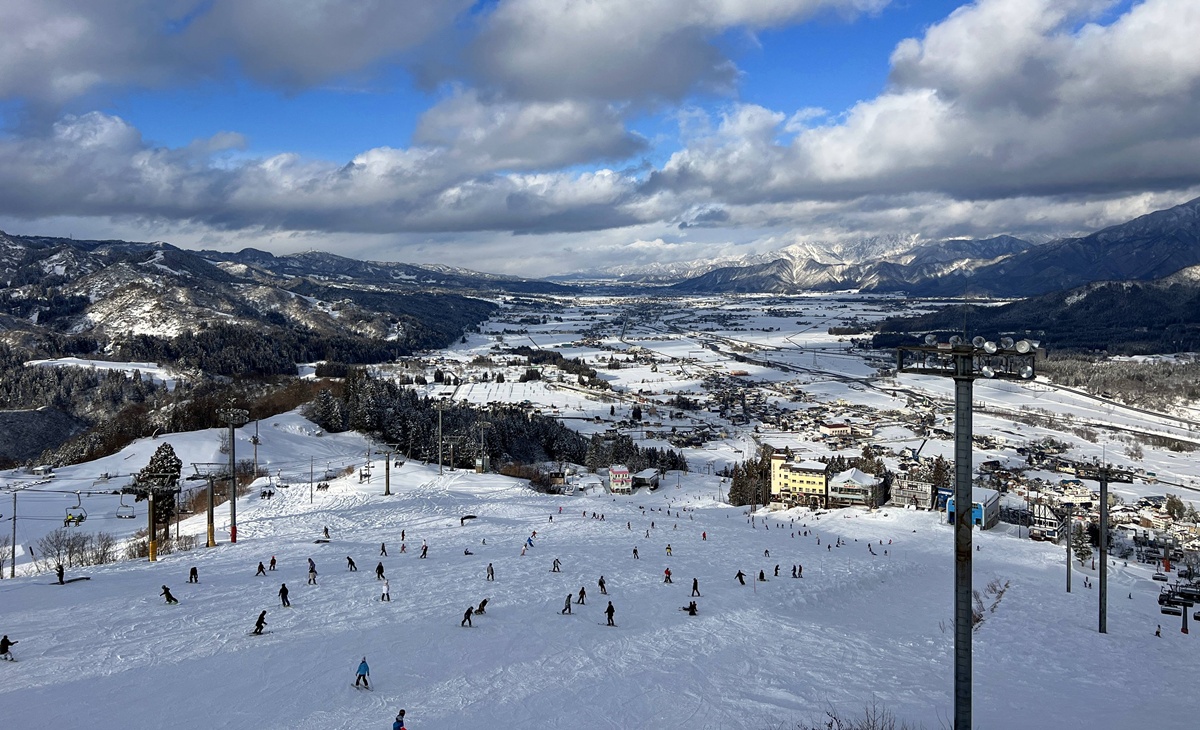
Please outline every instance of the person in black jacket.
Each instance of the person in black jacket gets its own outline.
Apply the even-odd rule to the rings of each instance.
[[[164,597],[167,604],[176,604],[180,602],[171,594],[171,592],[167,585],[161,585],[162,591],[159,595]]]
[[[474,612],[474,606],[468,606],[459,625],[462,626],[471,627],[472,625],[471,618]]]
[[[10,647],[20,642],[10,640],[7,635],[3,635],[0,639],[0,656],[10,661],[15,661],[15,660],[10,651]]]
[[[198,569],[194,566],[190,568],[188,582],[191,583],[198,583]]]
[[[267,623],[265,619],[266,610],[263,610],[258,617],[252,634],[257,635],[261,635]]]
[[[290,602],[288,597],[289,593],[289,589],[287,588],[286,583],[282,583],[278,594],[281,599],[282,605],[284,607],[290,607]]]
[[[357,572],[357,567],[355,563],[351,557],[347,555],[347,567],[349,571],[353,572]]]

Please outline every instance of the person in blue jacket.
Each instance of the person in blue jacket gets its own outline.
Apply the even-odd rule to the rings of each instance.
[[[369,667],[365,657],[364,656],[357,670],[357,675],[355,683],[356,688],[361,682],[364,687],[369,688],[368,678],[369,676]]]
[[[398,713],[392,727],[392,730],[406,730],[404,722],[405,710],[401,709]]]

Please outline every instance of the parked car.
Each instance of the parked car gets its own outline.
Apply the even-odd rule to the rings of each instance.
[[[1152,576],[1153,580],[1158,581],[1166,582],[1170,579],[1165,573],[1157,572]]]

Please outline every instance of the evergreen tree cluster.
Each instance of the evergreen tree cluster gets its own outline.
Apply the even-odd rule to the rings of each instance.
[[[78,367],[26,367],[26,357],[6,345],[0,344],[0,408],[17,410],[45,407],[54,407],[82,418],[95,414],[106,414],[130,404],[136,404],[164,397],[168,392],[163,384],[144,379],[136,371],[131,378],[121,371]]]
[[[688,471],[687,460],[680,451],[650,447],[646,448],[637,446],[628,434],[620,434],[611,440],[599,434],[595,434],[588,440],[586,454],[583,463],[590,472],[616,464],[623,464],[629,467],[632,473],[653,467],[661,473],[670,470]]]

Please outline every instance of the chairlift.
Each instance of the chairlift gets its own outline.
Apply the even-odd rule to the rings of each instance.
[[[64,526],[78,525],[83,523],[87,517],[87,513],[82,505],[80,492],[76,491],[77,504],[72,507],[67,507],[65,510],[66,515],[64,521]]]
[[[116,511],[115,517],[122,519],[131,519],[135,518],[135,509],[133,505],[128,505],[124,503],[124,496],[123,493],[120,497],[120,503]]]

